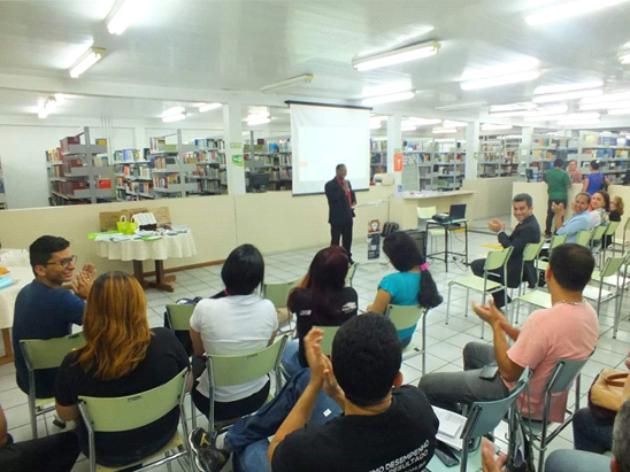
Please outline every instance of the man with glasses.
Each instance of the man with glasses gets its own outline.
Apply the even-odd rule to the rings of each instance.
[[[28,373],[19,342],[23,339],[47,339],[61,337],[70,334],[72,324],[81,325],[83,319],[84,301],[90,290],[95,273],[94,267],[87,263],[78,275],[74,275],[77,259],[71,252],[69,242],[63,238],[45,235],[39,238],[30,245],[29,250],[30,262],[35,278],[31,283],[22,288],[17,297],[14,310],[13,339],[17,384],[23,392],[27,393],[29,388]],[[36,375],[36,397],[43,398],[54,396],[54,384],[57,369],[39,370]],[[70,284],[71,290],[66,288]]]

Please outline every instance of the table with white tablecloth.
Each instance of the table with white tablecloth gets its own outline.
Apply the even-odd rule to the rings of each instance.
[[[120,240],[115,237],[103,240],[96,240],[97,248],[97,255],[112,260],[132,261],[135,276],[144,287],[151,287],[167,291],[173,291],[173,287],[168,282],[175,280],[174,276],[167,277],[164,272],[164,261],[173,258],[191,257],[196,254],[196,247],[192,234],[190,230],[184,232],[170,233],[166,232],[152,239],[126,239]],[[144,277],[142,260],[155,260],[155,281],[148,281]]]

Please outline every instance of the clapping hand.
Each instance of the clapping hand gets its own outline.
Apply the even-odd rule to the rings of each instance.
[[[551,207],[554,214],[559,215],[564,215],[565,211],[565,207],[563,203],[557,203],[553,202]]]
[[[496,323],[507,324],[507,320],[504,315],[495,305],[492,299],[485,305],[481,305],[473,303],[472,307],[474,312],[483,320],[492,325]]]
[[[85,264],[80,273],[73,279],[72,284],[72,289],[80,298],[87,299],[96,275],[96,270],[92,264]]]
[[[500,454],[499,456],[495,456],[495,449],[493,443],[487,439],[483,438],[481,447],[482,449],[482,472],[501,472],[505,470],[505,464],[507,460],[507,456],[504,454]]]
[[[323,331],[313,327],[304,338],[304,346],[306,359],[311,371],[311,382],[315,384],[318,388],[323,388],[326,394],[339,403],[345,398],[345,394],[338,384],[333,372],[332,364],[329,358],[321,352],[321,343],[323,339]]]
[[[498,232],[502,230],[504,226],[502,222],[495,218],[488,223],[488,227],[491,231],[496,232]]]

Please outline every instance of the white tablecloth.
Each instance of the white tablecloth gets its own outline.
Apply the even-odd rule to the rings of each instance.
[[[13,322],[15,301],[20,290],[34,279],[34,276],[30,266],[12,266],[4,265],[10,270],[9,274],[15,282],[13,285],[0,289],[0,329],[8,328],[12,327]]]
[[[128,261],[137,260],[141,261],[148,260],[166,260],[172,258],[190,257],[196,254],[196,248],[192,234],[189,230],[187,233],[179,233],[175,235],[164,235],[159,239],[148,241],[144,240],[106,241],[97,241],[97,254],[102,257],[112,260],[117,260]]]

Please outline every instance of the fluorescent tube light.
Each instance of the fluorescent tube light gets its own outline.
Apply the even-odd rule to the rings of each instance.
[[[530,71],[515,73],[507,75],[471,80],[459,83],[462,90],[476,90],[519,83],[534,80],[541,76],[541,72],[537,70],[532,70]]]
[[[381,128],[384,117],[370,117],[369,122],[369,128],[372,129],[379,129]]]
[[[624,108],[622,109],[617,109],[609,110],[608,113],[610,115],[630,115],[630,108]]]
[[[412,45],[368,56],[352,59],[352,66],[358,71],[364,71],[412,61],[432,56],[438,53],[441,45],[438,41],[431,41]]]
[[[595,123],[599,122],[600,118],[600,113],[573,113],[565,116],[557,121],[558,124],[563,125],[568,125],[590,123]]]
[[[181,106],[174,106],[172,107],[167,109],[162,112],[161,117],[166,117],[174,115],[180,115],[185,114],[185,107]]]
[[[463,82],[487,78],[491,78],[508,75],[515,73],[536,70],[541,62],[537,58],[530,57],[518,60],[494,66],[477,69],[466,69],[459,81]]]
[[[273,91],[279,89],[290,87],[295,85],[306,84],[310,83],[314,78],[313,74],[308,73],[293,77],[277,82],[260,87],[260,91],[264,93]]]
[[[581,111],[598,110],[602,109],[606,110],[615,109],[630,108],[630,99],[625,101],[606,101],[598,103],[589,103],[581,104],[579,107]]]
[[[55,110],[58,104],[55,96],[51,96],[45,99],[40,99],[38,105],[38,118],[43,119],[47,118],[47,116]]]
[[[199,112],[202,113],[216,109],[221,108],[223,104],[216,102],[212,103],[204,103],[198,104],[196,105],[198,109]]]
[[[376,96],[386,95],[394,93],[407,91],[412,88],[412,84],[408,80],[403,82],[389,83],[380,85],[370,86],[363,87],[362,92],[362,98],[367,98],[371,97]]]
[[[385,95],[367,98],[362,100],[362,105],[368,106],[387,103],[402,101],[412,99],[415,95],[415,90],[410,90],[412,91],[408,91]]]
[[[541,8],[526,17],[525,20],[529,25],[541,25],[560,21],[595,12],[622,3],[629,1],[627,0],[600,0],[596,1],[590,0],[578,0],[574,1],[565,1],[559,4]]]
[[[442,120],[440,119],[418,118],[420,117],[409,117],[407,121],[418,127],[423,126],[436,125],[442,123]]]
[[[533,110],[525,110],[505,112],[495,113],[490,114],[490,116],[497,117],[516,117],[520,116],[525,117],[532,117],[554,115],[562,114],[568,112],[568,106],[565,104],[559,104],[557,105],[552,105],[543,107]]]
[[[467,127],[468,124],[465,122],[446,120],[443,120],[442,125],[442,127],[446,128],[450,128]]]
[[[601,96],[595,97],[588,97],[581,100],[579,104],[586,104],[599,103],[621,101],[630,100],[630,91],[622,91],[624,92],[619,92],[607,94]]]
[[[436,110],[447,111],[452,111],[470,109],[479,108],[486,105],[488,102],[481,100],[483,101],[479,101],[465,102],[452,104],[435,107]]]
[[[90,47],[77,61],[74,66],[70,70],[70,76],[73,78],[77,78],[87,70],[91,67],[103,57],[105,49],[96,47]]]
[[[518,103],[515,103],[499,105],[490,105],[490,113],[498,112],[517,111],[521,110],[525,111],[526,110],[530,110],[536,108],[536,104],[532,102],[522,102]]]
[[[619,56],[619,62],[622,64],[627,65],[625,64],[630,64],[630,52],[627,52]]]
[[[448,134],[457,133],[457,129],[453,128],[439,127],[434,127],[432,131],[433,134]]]
[[[481,125],[481,130],[484,131],[493,131],[506,130],[510,130],[514,127],[513,126],[508,124],[499,124],[485,123]]]
[[[173,114],[165,116],[162,117],[162,121],[165,123],[170,123],[184,120],[186,118],[186,114],[184,113],[180,113],[178,114]]]
[[[265,116],[259,115],[261,116],[252,116],[247,118],[247,125],[249,126],[253,126],[265,124],[270,123],[270,118]]]
[[[567,100],[578,99],[586,97],[592,97],[599,96],[603,95],[603,89],[592,89],[590,90],[582,90],[551,94],[534,96],[533,101],[536,103],[547,103],[558,102]]]
[[[580,90],[591,89],[601,87],[605,84],[602,80],[593,80],[591,81],[576,83],[559,84],[555,85],[544,85],[536,87],[534,91],[534,95],[550,94],[575,91]]]
[[[121,35],[130,25],[134,21],[139,18],[143,10],[146,6],[144,0],[118,0],[114,5],[108,16],[107,24],[107,28],[110,34]]]
[[[403,132],[407,132],[414,131],[418,128],[417,127],[410,123],[402,124],[401,122],[401,131]]]
[[[566,114],[555,114],[551,115],[536,115],[528,116],[524,117],[524,121],[527,122],[538,122],[555,121],[567,116]]]

